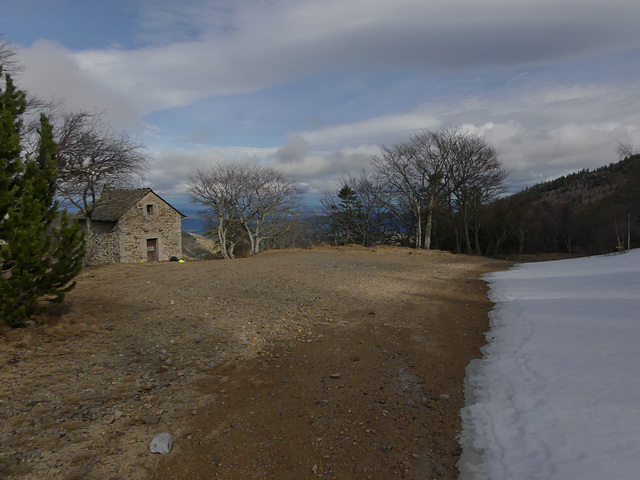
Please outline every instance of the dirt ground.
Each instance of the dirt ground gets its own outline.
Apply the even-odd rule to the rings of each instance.
[[[45,327],[0,331],[0,478],[19,479],[109,480],[276,479],[411,479],[456,478],[464,370],[470,359],[477,357],[488,328],[486,286],[478,277],[487,271],[509,267],[509,263],[480,258],[386,247],[372,249],[323,247],[306,250],[268,252],[252,258],[223,261],[102,266],[83,271],[62,315],[49,318]],[[165,455],[149,453],[149,441],[158,433],[169,432],[175,444]]]

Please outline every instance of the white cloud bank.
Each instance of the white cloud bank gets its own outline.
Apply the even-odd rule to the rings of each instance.
[[[499,151],[501,160],[511,173],[507,181],[510,192],[584,168],[595,168],[616,160],[616,147],[618,142],[640,145],[640,123],[634,113],[640,110],[640,87],[636,83],[594,86],[553,87],[536,90],[528,87],[510,92],[501,99],[479,95],[453,104],[424,104],[412,112],[381,116],[352,124],[336,125],[314,130],[291,132],[288,142],[279,148],[251,148],[242,146],[207,149],[195,152],[167,151],[160,153],[150,181],[174,192],[184,191],[185,182],[176,182],[176,178],[185,178],[197,169],[219,161],[262,161],[307,185],[310,192],[321,193],[333,189],[337,178],[347,172],[356,174],[369,167],[371,156],[380,152],[379,144],[391,145],[425,129],[437,129],[456,126],[483,134]]]

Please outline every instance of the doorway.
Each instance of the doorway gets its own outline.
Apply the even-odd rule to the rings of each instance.
[[[157,238],[152,238],[154,239],[147,239],[147,261],[150,262],[158,262],[157,247],[158,245]]]

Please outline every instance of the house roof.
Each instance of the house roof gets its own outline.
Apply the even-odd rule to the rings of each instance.
[[[151,188],[131,189],[117,189],[105,188],[97,201],[91,216],[92,221],[100,221],[115,222],[147,194],[152,193],[163,201],[183,217],[186,217],[182,213],[178,211],[163,199],[153,192]]]

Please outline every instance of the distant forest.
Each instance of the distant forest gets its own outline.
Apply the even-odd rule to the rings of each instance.
[[[640,155],[632,155],[619,162],[593,170],[587,169],[530,187],[516,194],[499,199],[486,206],[483,238],[489,255],[532,254],[555,252],[583,255],[613,252],[617,249],[637,247],[640,243]]]

